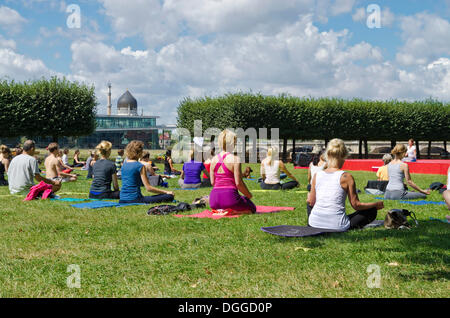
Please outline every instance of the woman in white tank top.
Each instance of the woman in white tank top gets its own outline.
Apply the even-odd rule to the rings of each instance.
[[[297,180],[287,169],[284,164],[281,160],[277,160],[273,158],[274,150],[273,148],[268,148],[267,156],[261,163],[261,168],[260,173],[262,177],[262,181],[260,184],[260,188],[267,190],[280,190],[278,189],[286,190],[298,187],[299,184]],[[281,184],[280,181],[280,170],[286,173],[288,177],[292,179],[292,181]]]
[[[317,172],[312,181],[311,192],[308,198],[308,223],[311,227],[341,231],[345,231],[356,228],[361,228],[375,220],[377,211],[385,207],[382,201],[374,203],[364,203],[360,202],[356,191],[356,184],[351,174],[341,170],[347,156],[348,152],[342,140],[338,139],[334,139],[329,142],[326,151],[327,169]],[[352,214],[346,215],[345,203],[348,195],[352,207],[357,211]]]
[[[443,192],[443,197],[446,203],[449,210],[450,210],[450,165],[448,169],[447,184],[447,190]]]

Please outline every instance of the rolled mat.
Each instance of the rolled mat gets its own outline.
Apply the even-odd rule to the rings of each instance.
[[[104,201],[96,201],[92,202],[75,204],[70,205],[75,208],[84,209],[95,209],[99,208],[118,207],[122,207],[140,205],[145,205],[145,203],[123,203]]]
[[[225,218],[236,218],[246,214],[245,213],[239,214],[235,212],[236,213],[224,214],[219,214],[209,210],[206,210],[200,213],[189,215],[183,215],[177,214],[173,216],[178,217],[203,218],[218,219]],[[256,209],[256,214],[273,213],[279,212],[282,211],[291,211],[295,209],[294,207],[279,207],[261,206],[257,206]]]
[[[308,226],[300,226],[280,225],[282,226],[265,227],[261,227],[261,230],[267,233],[278,236],[287,237],[306,237],[313,236],[322,235],[326,233],[342,233],[342,231],[323,229],[316,228]],[[369,228],[379,227],[384,225],[384,220],[375,220],[375,221],[365,226],[364,229]]]

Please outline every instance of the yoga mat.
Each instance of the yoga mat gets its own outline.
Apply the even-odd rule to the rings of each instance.
[[[209,218],[213,219],[228,218],[234,218],[239,217],[242,215],[247,215],[245,214],[238,214],[226,215],[216,214],[209,210],[206,210],[200,213],[189,215],[181,215],[179,214],[173,215],[180,218],[182,217],[199,218]],[[279,212],[282,211],[291,211],[295,209],[296,208],[290,207],[279,207],[261,206],[257,206],[256,214],[273,213]]]
[[[442,222],[448,224],[450,223],[449,220],[445,219],[439,219],[431,217],[430,216],[430,220],[433,220]]]
[[[300,191],[302,190],[298,191],[286,190],[268,190],[262,189],[259,189],[255,190],[251,190],[251,192],[259,193],[263,193],[270,192],[275,193],[277,191],[289,192],[293,192],[297,193],[302,194],[308,193],[308,191],[304,190],[306,191]]]
[[[179,191],[185,191],[183,190],[190,191],[198,190],[201,188],[175,188],[172,190]]]
[[[137,205],[145,205],[145,203],[133,203],[121,204],[117,202],[100,201],[96,201],[92,202],[75,204],[70,205],[75,208],[84,209],[95,209],[99,208],[116,207],[134,206]]]
[[[287,237],[305,237],[321,235],[327,233],[341,233],[342,231],[331,230],[323,229],[316,228],[308,226],[300,226],[280,225],[282,226],[265,227],[261,227],[261,230],[267,233],[278,236]],[[378,227],[384,225],[384,221],[380,220],[375,220],[375,221],[365,226],[364,229]]]
[[[58,201],[71,202],[75,202],[90,201],[90,199],[73,198],[52,198],[51,201]]]
[[[403,204],[419,205],[444,205],[447,204],[443,201],[425,201],[427,200],[411,201],[393,200],[389,200],[387,201],[397,201]],[[375,197],[375,199],[380,200],[386,200],[388,199],[385,199],[381,197]]]

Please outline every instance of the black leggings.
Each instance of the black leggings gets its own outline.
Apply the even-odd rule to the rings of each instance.
[[[268,190],[287,190],[292,189],[298,186],[298,182],[294,181],[291,181],[283,184],[277,183],[279,184],[265,184],[263,180],[260,184],[261,189]]]
[[[375,208],[371,208],[369,209],[357,211],[349,215],[348,216],[350,220],[350,230],[353,229],[360,229],[367,225],[371,223],[376,219],[377,213],[377,209]],[[307,205],[307,210],[308,220],[310,215],[311,214],[312,208],[308,203]]]
[[[165,202],[171,202],[174,200],[174,196],[169,194],[157,194],[159,195],[148,196],[144,196],[140,199],[135,200],[131,201],[124,201],[120,200],[119,203],[140,203],[151,204]]]

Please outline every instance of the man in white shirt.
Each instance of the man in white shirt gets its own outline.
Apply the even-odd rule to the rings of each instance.
[[[34,156],[35,152],[35,143],[28,139],[23,146],[23,153],[20,155],[13,158],[8,170],[8,175],[9,189],[11,194],[18,194],[27,195],[34,183],[34,179],[38,182],[42,181],[53,186],[53,193],[57,192],[61,187],[61,182],[50,180],[41,176],[39,172],[38,161]]]

